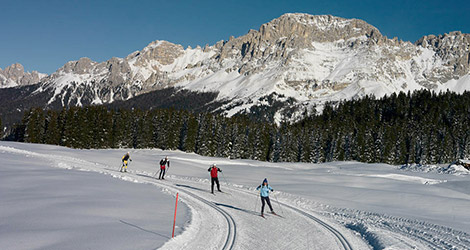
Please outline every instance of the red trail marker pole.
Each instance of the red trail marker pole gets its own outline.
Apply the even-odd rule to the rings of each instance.
[[[178,192],[176,195],[176,202],[175,207],[174,220],[173,227],[172,238],[174,238],[175,227],[176,217],[177,210],[178,198]]]

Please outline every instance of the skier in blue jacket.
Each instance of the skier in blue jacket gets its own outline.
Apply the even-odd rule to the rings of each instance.
[[[270,209],[272,214],[276,214],[273,210],[272,206],[270,202],[269,194],[270,190],[272,192],[274,191],[272,187],[268,184],[268,181],[265,177],[262,184],[258,186],[256,190],[260,190],[260,194],[262,205],[261,212],[261,216],[264,217],[264,211],[265,203],[267,203]]]

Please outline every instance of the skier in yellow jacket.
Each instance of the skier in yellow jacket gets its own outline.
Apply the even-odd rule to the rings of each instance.
[[[128,161],[132,161],[132,158],[131,160],[130,155],[128,151],[122,158],[122,166],[120,170],[120,172],[127,172]]]

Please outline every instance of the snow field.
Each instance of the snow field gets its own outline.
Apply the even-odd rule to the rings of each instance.
[[[71,169],[84,164],[84,161],[75,162],[43,157],[38,153],[0,146],[0,155],[2,162],[0,169],[0,248],[10,250],[25,249],[139,249],[158,248],[170,239],[172,226],[172,214],[174,207],[174,198],[149,185],[144,185],[126,182],[88,171],[76,171],[50,167],[56,162],[57,166]],[[177,222],[176,234],[180,234],[189,219],[186,205],[181,202]]]
[[[163,245],[161,249],[256,249],[261,248],[284,249],[469,249],[470,220],[467,212],[470,204],[470,182],[467,175],[414,172],[383,164],[366,164],[351,162],[339,162],[315,165],[298,163],[273,163],[205,157],[173,151],[149,150],[130,150],[132,161],[127,174],[118,173],[120,158],[125,150],[76,150],[53,146],[0,142],[0,150],[13,154],[54,159],[56,167],[78,169],[103,173],[127,181],[148,184],[173,195],[178,191],[182,201],[190,208],[192,222],[184,228],[184,232]],[[271,196],[272,208],[285,218],[267,214],[266,219],[259,216],[260,202],[254,189],[266,176],[276,191]],[[210,184],[207,169],[213,162],[224,171],[219,177],[224,193],[210,194]],[[170,157],[171,165],[166,180],[161,181],[151,178],[157,169],[158,161],[165,156]],[[342,245],[341,236],[348,243]],[[335,235],[335,230],[340,236]]]
[[[269,247],[275,249],[339,249],[335,238],[329,232],[312,221],[307,220],[302,216],[290,213],[287,209],[282,210],[289,219],[268,215],[269,221],[259,216],[260,202],[258,197],[253,192],[243,191],[224,193],[217,193],[215,197],[207,189],[208,181],[200,179],[195,181],[180,179],[174,176],[169,176],[171,180],[160,183],[153,178],[154,172],[131,170],[126,174],[120,173],[108,166],[97,163],[92,163],[72,157],[53,155],[46,156],[39,153],[30,152],[26,150],[1,147],[1,149],[20,154],[25,154],[31,157],[48,157],[59,161],[56,167],[63,167],[71,169],[86,166],[86,171],[96,171],[109,174],[123,180],[139,183],[152,183],[174,193],[177,186],[180,190],[180,197],[189,204],[193,214],[191,224],[183,234],[167,242],[162,249],[178,249],[182,248],[195,249],[218,249],[226,245],[225,238],[228,229],[224,226],[223,219],[216,211],[205,206],[201,200],[206,200],[230,214],[229,216],[237,222],[231,226],[236,227],[234,241],[235,245],[225,249],[249,249],[261,247]],[[305,233],[305,241],[300,240],[292,241],[301,233]],[[185,193],[193,194],[203,199],[193,199]],[[246,196],[251,198],[251,204],[246,204]],[[316,242],[314,246],[309,246],[310,242]],[[265,223],[260,228],[259,223]],[[280,206],[273,209],[279,210]],[[264,234],[267,230],[270,234]],[[250,206],[255,204],[254,209]],[[277,204],[273,201],[273,206]],[[194,228],[199,229],[194,232]]]

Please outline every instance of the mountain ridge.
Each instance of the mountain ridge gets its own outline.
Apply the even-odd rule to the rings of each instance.
[[[45,107],[53,105],[67,106],[111,103],[118,100],[124,101],[143,94],[168,88],[184,89],[188,91],[218,93],[215,101],[222,104],[214,110],[230,116],[239,113],[248,113],[257,106],[268,105],[265,100],[269,96],[278,98],[278,102],[285,103],[284,107],[279,106],[274,119],[278,121],[286,119],[295,120],[306,111],[313,112],[326,102],[363,97],[367,95],[381,96],[402,91],[411,91],[422,89],[437,91],[449,90],[459,92],[470,90],[470,34],[455,32],[437,36],[433,35],[425,36],[414,43],[400,41],[383,36],[377,28],[359,19],[348,19],[326,15],[317,16],[299,13],[288,13],[260,26],[259,30],[250,30],[247,34],[211,45],[193,48],[159,40],[152,42],[140,51],[136,51],[123,58],[113,58],[100,63],[84,58],[69,62],[52,74],[41,79],[38,87],[32,94],[47,92],[52,93]],[[282,112],[294,108],[298,112]]]

